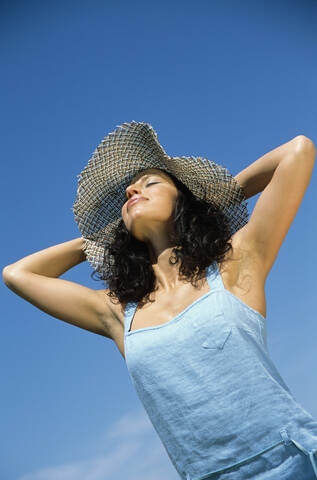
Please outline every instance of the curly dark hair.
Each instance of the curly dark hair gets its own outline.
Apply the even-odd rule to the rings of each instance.
[[[197,281],[205,276],[207,267],[214,261],[221,263],[224,259],[225,255],[233,247],[229,241],[232,235],[228,218],[217,206],[196,198],[186,186],[170,173],[163,171],[170,176],[178,190],[178,194],[173,213],[173,224],[174,230],[171,234],[171,240],[175,246],[169,259],[169,263],[173,265],[180,262],[179,272],[181,277],[186,278],[195,286]],[[155,276],[150,259],[148,247],[145,243],[135,238],[127,229],[122,218],[116,229],[112,243],[106,246],[103,265],[100,273],[95,270],[91,275],[94,280],[93,275],[97,272],[98,278],[108,284],[109,291],[107,295],[116,301],[112,303],[142,302],[144,304],[150,301],[150,295],[155,289]]]

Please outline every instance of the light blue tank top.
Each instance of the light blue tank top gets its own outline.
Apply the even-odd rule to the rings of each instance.
[[[261,314],[224,288],[216,261],[207,268],[207,278],[210,290],[195,301],[170,321],[161,325],[129,331],[137,305],[136,301],[128,303],[125,312],[125,332],[124,339],[126,364],[134,387],[172,463],[183,480],[200,480],[250,460],[282,443],[293,443],[309,456],[317,479],[317,467],[314,459],[317,446],[317,421],[297,402],[275,367],[268,353],[266,337],[266,320]]]

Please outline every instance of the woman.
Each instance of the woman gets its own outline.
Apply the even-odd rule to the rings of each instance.
[[[266,322],[265,281],[300,204],[311,177],[316,151],[312,141],[302,134],[269,152],[233,178],[223,167],[200,157],[168,157],[158,142],[156,134],[150,125],[132,121],[104,138],[80,176],[74,213],[83,237],[32,254],[5,268],[3,272],[4,281],[14,292],[51,315],[85,329],[112,339],[125,359],[134,386],[175,468],[183,480],[281,480],[312,480],[317,478],[317,423],[294,398],[270,359],[266,346]],[[86,257],[110,288],[94,290],[57,278]],[[263,191],[248,222],[245,200]]]

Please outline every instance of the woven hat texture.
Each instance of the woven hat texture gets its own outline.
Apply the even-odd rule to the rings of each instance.
[[[83,171],[78,176],[78,185],[75,203],[72,208],[76,222],[84,240],[83,247],[87,260],[97,272],[102,272],[102,266],[107,248],[107,244],[112,243],[114,230],[117,226],[121,218],[121,210],[126,198],[126,189],[130,182],[137,173],[149,168],[158,168],[172,174],[190,189],[196,198],[201,199],[214,204],[220,208],[230,221],[232,235],[248,222],[248,216],[247,203],[242,189],[227,169],[206,158],[190,156],[169,157],[158,141],[157,134],[149,123],[132,121],[118,126],[114,131],[105,136],[92,155]]]

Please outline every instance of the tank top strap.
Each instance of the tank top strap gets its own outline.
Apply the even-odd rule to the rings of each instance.
[[[211,290],[220,289],[220,290],[224,289],[224,285],[223,282],[218,266],[217,262],[215,259],[207,268],[207,270],[206,275],[209,286]]]
[[[128,302],[126,305],[124,315],[124,325],[125,333],[127,333],[129,331],[132,320],[138,304],[138,302]]]

